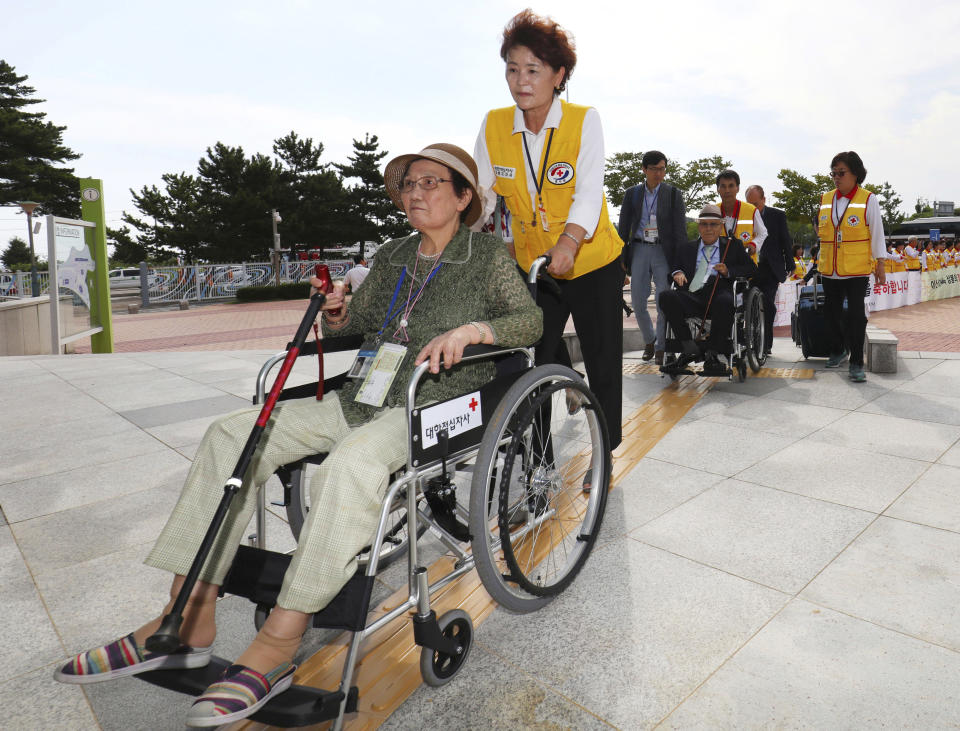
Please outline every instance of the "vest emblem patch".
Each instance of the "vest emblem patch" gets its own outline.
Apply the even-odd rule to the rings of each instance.
[[[850,226],[857,226],[860,222],[860,218],[856,215],[853,214],[847,217],[847,224]]]
[[[750,232],[745,231],[740,234],[741,241],[747,242],[750,240],[751,236]]]
[[[547,178],[553,185],[561,185],[571,180],[574,175],[574,169],[571,164],[564,162],[558,162],[553,164],[548,169],[547,174]]]
[[[514,179],[516,174],[516,169],[511,167],[507,167],[498,165],[494,165],[493,167],[496,178],[497,177],[508,179]]]

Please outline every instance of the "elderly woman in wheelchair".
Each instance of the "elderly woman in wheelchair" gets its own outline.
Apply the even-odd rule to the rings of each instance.
[[[748,279],[756,274],[757,267],[738,240],[722,237],[723,218],[719,206],[710,204],[703,207],[698,216],[698,239],[678,248],[672,265],[675,288],[659,294],[658,303],[669,324],[667,350],[675,354],[666,358],[661,371],[674,378],[683,373],[694,373],[687,367],[696,360],[705,362],[699,375],[731,377],[743,381],[747,363],[757,372],[763,361],[763,302],[758,289],[749,287]]]
[[[417,232],[383,246],[367,279],[347,304],[339,288],[328,294],[321,308],[324,335],[360,335],[364,343],[344,385],[335,394],[281,402],[271,414],[248,469],[185,604],[179,634],[180,646],[171,651],[151,652],[147,639],[157,632],[198,552],[230,471],[258,416],[251,408],[220,418],[210,426],[199,448],[179,500],[146,563],[173,572],[171,600],[161,614],[118,641],[80,654],[56,671],[57,681],[85,684],[155,670],[184,670],[208,666],[216,630],[214,608],[257,501],[257,489],[280,467],[320,452],[328,453],[309,485],[311,506],[273,608],[251,644],[194,703],[187,715],[187,726],[219,726],[251,715],[291,686],[295,666],[291,663],[311,618],[339,594],[357,570],[357,556],[376,533],[383,538],[383,504],[391,474],[411,464],[408,420],[413,409],[477,390],[497,373],[491,360],[462,360],[467,346],[482,344],[518,349],[535,342],[541,334],[541,315],[500,239],[469,230],[481,212],[475,162],[465,151],[451,144],[434,144],[418,153],[392,159],[385,170],[386,189]],[[512,470],[499,455],[515,441],[512,460],[529,463],[538,455],[543,473],[530,476],[548,484],[552,479],[543,456],[560,448],[547,436],[524,441],[511,435],[515,425],[503,423],[489,451],[483,481]],[[528,420],[527,435],[536,432],[546,410],[529,409],[511,417]],[[516,521],[495,519],[483,541],[492,542],[499,527]],[[420,381],[414,403],[408,404],[408,383],[415,374]],[[525,388],[526,405],[544,390],[542,384]],[[562,396],[566,388],[584,386],[568,379],[552,390]],[[497,500],[492,488],[476,503]],[[543,508],[525,499],[532,514]],[[337,696],[341,719],[347,702]],[[438,437],[446,445],[447,430]]]

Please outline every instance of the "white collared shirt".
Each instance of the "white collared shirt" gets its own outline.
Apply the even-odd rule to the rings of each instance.
[[[762,246],[768,235],[768,232],[762,219],[761,210],[755,207],[753,219],[753,231],[754,235],[752,241],[756,247],[757,255],[761,250]],[[730,236],[736,227],[737,221],[733,216],[724,216],[724,225],[725,235]],[[716,205],[722,208],[722,202]]]
[[[576,224],[585,229],[587,238],[593,237],[598,225],[604,196],[603,182],[605,161],[602,125],[597,110],[591,107],[587,110],[582,126],[579,152],[575,168],[576,180],[573,200],[565,222]],[[483,213],[475,228],[486,222],[496,205],[496,194],[493,190],[495,178],[486,143],[486,129],[487,117],[485,116],[475,144],[474,158],[478,166],[478,181],[483,199]],[[559,97],[555,97],[542,128],[537,134],[528,130],[524,122],[522,109],[515,108],[513,134],[525,134],[531,159],[538,166],[549,129],[558,127],[562,116],[562,108]],[[529,170],[529,164],[524,164],[527,171],[527,187],[534,209],[537,204],[536,182],[534,175],[539,175],[539,170]]]

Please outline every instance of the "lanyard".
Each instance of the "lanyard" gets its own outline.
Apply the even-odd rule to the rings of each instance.
[[[542,190],[544,182],[544,178],[548,163],[549,154],[555,129],[551,128],[539,176],[539,182],[534,175],[534,182],[538,197],[538,201],[541,208],[543,208]],[[526,139],[526,132],[521,132],[524,149],[531,173],[535,170]],[[535,212],[531,222],[531,226],[536,226],[536,214]]]
[[[647,194],[648,190],[644,184],[643,209],[642,220],[649,222],[650,215],[655,209],[660,190],[659,191],[660,186],[658,185],[653,195],[652,200],[649,204]]]
[[[834,226],[835,229],[839,227],[841,219],[844,214],[840,212],[838,202],[840,198],[845,198],[845,196],[841,196],[838,192],[834,194],[834,198],[831,204],[831,215]],[[849,205],[849,198],[848,202],[844,209],[844,213]]]
[[[701,244],[700,253],[701,256],[704,260],[708,267],[710,265],[713,258],[713,254],[718,251],[717,245],[715,244],[711,246],[712,250],[708,256],[706,253],[707,244]]]
[[[740,201],[737,199],[733,217],[733,228],[727,230],[728,236],[732,236],[736,229],[737,223],[739,219]]]
[[[402,303],[394,309],[407,272],[407,267],[404,266],[391,299],[387,314],[379,331],[376,339],[380,340],[384,331],[390,322],[400,315],[407,303]],[[414,303],[418,300],[425,287],[436,274],[442,265],[440,261],[430,273],[422,285],[413,299]]]

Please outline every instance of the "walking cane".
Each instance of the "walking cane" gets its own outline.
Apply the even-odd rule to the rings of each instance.
[[[164,617],[158,630],[145,641],[146,649],[151,652],[167,654],[174,652],[180,645],[179,630],[183,620],[182,614],[204,563],[208,557],[214,541],[225,518],[232,500],[242,486],[243,479],[282,389],[325,299],[325,295],[319,292],[311,296],[308,308],[292,342],[288,344],[285,358],[269,394],[252,429],[230,478],[226,482],[223,495],[172,608]]]
[[[699,339],[704,329],[709,311],[720,277],[719,272],[714,280],[714,283],[706,307],[704,314],[699,326],[695,340]],[[719,263],[725,263],[725,258],[729,250],[729,247],[732,239],[727,237],[727,243]]]

